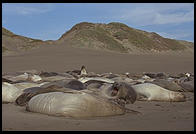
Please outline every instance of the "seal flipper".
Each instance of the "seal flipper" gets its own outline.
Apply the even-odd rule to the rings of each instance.
[[[144,101],[146,101],[150,99],[146,96],[142,94],[138,94],[138,96],[137,100]]]
[[[125,109],[126,114],[127,113],[138,114],[143,114],[141,112],[133,110],[126,108]]]

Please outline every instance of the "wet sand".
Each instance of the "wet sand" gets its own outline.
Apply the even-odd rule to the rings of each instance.
[[[155,102],[137,101],[133,104],[127,105],[127,108],[141,112],[143,114],[137,115],[128,112],[124,115],[107,117],[96,117],[98,118],[84,120],[74,119],[63,117],[57,117],[36,113],[27,112],[24,107],[17,106],[13,104],[2,104],[2,127],[4,131],[27,130],[33,131],[38,130],[52,130],[56,131],[73,130],[81,131],[82,130],[117,130],[144,131],[149,130],[151,131],[156,130],[160,131],[165,130],[173,131],[179,130],[190,131],[194,131],[194,93],[186,93],[187,98],[187,102]],[[13,72],[32,69],[57,72],[64,72],[69,70],[78,69],[84,64],[89,72],[104,73],[104,72],[123,73],[128,72],[132,73],[151,72],[157,72],[176,73],[189,72],[194,73],[194,58],[193,54],[184,54],[148,55],[118,54],[117,53],[97,51],[86,49],[81,49],[71,48],[63,46],[59,47],[55,46],[49,46],[16,55],[10,56],[2,56],[2,72]]]

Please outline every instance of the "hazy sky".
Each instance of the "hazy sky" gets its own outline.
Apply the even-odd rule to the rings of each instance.
[[[181,40],[194,41],[194,3],[12,3],[2,3],[2,25],[9,30],[17,34],[29,37],[34,38],[45,40],[56,40],[64,33],[69,30],[73,26],[78,23],[83,22],[102,23],[119,22],[123,23],[131,27],[151,32],[155,32],[165,37],[177,39]]]

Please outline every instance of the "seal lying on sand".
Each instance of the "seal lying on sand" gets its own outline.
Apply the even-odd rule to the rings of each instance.
[[[67,92],[73,89],[63,88],[56,85],[51,85],[53,86],[48,86],[47,88],[35,87],[29,88],[24,90],[24,94],[23,92],[20,96],[17,97],[16,101],[15,101],[17,105],[24,106],[25,106],[32,97],[37,95],[39,94],[51,92]]]
[[[110,84],[104,85],[98,89],[84,90],[80,90],[78,91],[83,92],[100,97],[111,100],[112,102],[113,100],[117,103],[121,105],[123,105],[126,103],[133,103],[135,102],[137,97],[135,96],[137,95],[133,89],[131,89],[131,87],[126,85],[122,83],[117,83],[113,84]],[[61,86],[55,85],[48,85],[50,86],[45,86],[45,88],[41,87],[37,87],[26,89],[25,89],[23,94],[19,96],[16,100],[16,104],[22,106],[26,105],[31,98],[39,94],[51,92],[64,92],[66,93],[71,91],[73,92],[77,92],[78,90],[74,90],[69,88],[65,88]]]
[[[10,80],[5,78],[2,78],[2,82],[6,82],[12,84],[14,82]]]
[[[57,81],[45,84],[39,87],[34,87],[25,89],[21,95],[16,99],[16,104],[20,105],[21,106],[27,105],[25,104],[34,96],[38,94],[51,92],[55,92],[57,91],[62,92],[66,92],[72,90],[81,90],[85,89],[85,85],[79,81],[75,80],[70,80],[68,81],[64,80],[60,80],[62,81]]]
[[[113,100],[117,99],[117,103],[121,104],[122,105],[123,105],[131,103],[133,104],[136,100],[137,98],[137,94],[133,88],[126,83],[122,82],[116,82],[113,84],[108,84],[106,83],[99,88],[98,90],[100,90],[101,96],[105,96],[104,97],[112,100],[113,98]]]
[[[39,87],[43,85],[48,83],[49,82],[40,83],[40,84],[28,82],[20,82],[22,83],[17,83],[13,84],[14,86],[23,91],[25,89],[33,87]]]
[[[43,77],[47,77],[56,76],[59,74],[55,72],[47,72],[41,71],[39,75],[39,76]]]
[[[50,92],[52,93],[48,93],[40,94],[35,96],[29,101],[27,106],[26,109],[28,111],[41,113],[49,115],[57,116],[61,116],[77,118],[85,118],[92,117],[105,116],[120,115],[125,113],[125,109],[119,105],[115,104],[108,100],[100,97],[93,96],[87,93],[81,92],[66,93],[60,92]]]
[[[33,82],[37,82],[42,80],[40,76],[38,75],[33,74],[29,74],[25,72],[24,74],[16,75],[17,76],[12,75],[8,76],[10,75],[4,76],[2,77],[10,81],[12,81],[12,83],[18,83],[22,81],[24,82],[25,81]]]
[[[183,91],[192,92],[194,92],[194,80],[190,80],[192,81],[187,81],[179,83],[180,86],[182,87]]]
[[[60,92],[43,93],[35,96],[31,98],[27,104],[26,110],[28,111],[35,112],[56,116],[63,116],[77,118],[85,118],[92,117],[105,116],[120,115],[125,113],[129,109],[126,109],[124,104],[118,102],[122,102],[119,100],[122,100],[128,103],[133,103],[136,101],[137,95],[135,91],[129,86],[124,83],[118,83],[110,84],[106,83],[106,85],[103,85],[99,90],[95,89],[89,90],[72,90]],[[130,110],[129,110],[129,112],[134,112]],[[53,91],[57,89],[57,88],[53,90]]]
[[[172,91],[175,91],[180,92],[178,91],[182,92],[183,91],[181,86],[180,86],[174,81],[170,81],[162,79],[157,79],[151,82],[145,82],[148,83],[152,83],[164,88]]]
[[[116,82],[112,80],[107,78],[97,77],[82,77],[77,80],[81,81],[83,83],[88,82],[86,81],[92,80],[101,81],[107,83],[112,83]]]
[[[73,79],[63,79],[65,80],[60,80],[48,83],[40,87],[45,88],[49,86],[54,85],[55,85],[59,87],[61,87],[70,88],[76,90],[82,90],[86,88],[85,84],[84,84],[81,82],[77,80]]]
[[[18,89],[17,87],[12,84],[5,82],[3,82],[2,85],[2,102],[5,103],[10,103],[15,102],[16,98],[22,94],[22,90]]]
[[[144,83],[142,84],[132,85],[133,89],[135,90],[138,95],[138,98],[136,99],[140,100],[155,101],[172,101],[176,102],[181,101],[185,101],[186,99],[185,100],[185,95],[180,92],[178,92],[170,91],[157,85],[150,83]]]

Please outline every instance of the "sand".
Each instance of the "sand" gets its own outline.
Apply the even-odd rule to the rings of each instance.
[[[4,131],[27,130],[33,131],[40,130],[60,131],[73,130],[79,131],[86,130],[116,130],[144,131],[148,130],[152,131],[156,130],[161,131],[165,130],[174,131],[179,130],[190,131],[194,131],[194,93],[186,93],[185,95],[188,97],[186,102],[155,102],[137,101],[133,104],[126,105],[129,108],[141,112],[141,114],[137,115],[130,113],[124,114],[126,115],[106,117],[99,117],[91,119],[74,119],[63,117],[57,117],[36,113],[27,112],[24,107],[17,106],[13,104],[2,104],[2,127]],[[64,46],[47,46],[39,49],[21,53],[16,55],[2,57],[2,72],[13,72],[32,69],[57,72],[64,72],[69,70],[78,69],[84,64],[89,72],[104,73],[104,72],[123,73],[128,72],[132,73],[151,72],[163,72],[172,74],[186,72],[194,73],[194,55],[189,53],[173,54],[147,55],[125,54],[121,54],[110,52],[106,52],[87,49],[72,48]]]

